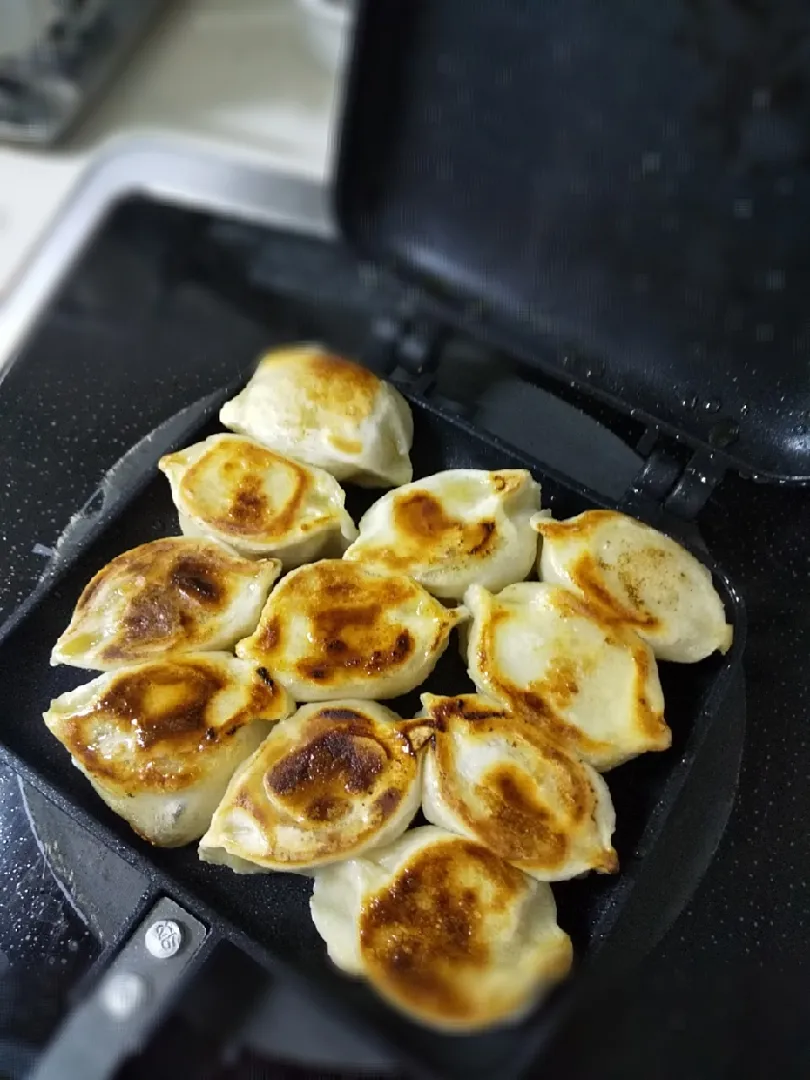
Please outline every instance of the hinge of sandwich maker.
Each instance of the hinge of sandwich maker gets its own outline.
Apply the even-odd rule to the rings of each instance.
[[[439,324],[415,312],[416,306],[412,299],[404,300],[397,310],[379,316],[373,321],[371,339],[363,358],[367,366],[425,397],[430,391],[435,381],[441,350],[446,334]]]
[[[622,502],[622,508],[627,512],[656,517],[670,515],[683,521],[694,521],[706,504],[725,474],[726,464],[716,453],[704,448],[694,450],[686,463],[661,443],[659,430],[650,426],[635,447],[644,460],[644,464],[630,486]]]

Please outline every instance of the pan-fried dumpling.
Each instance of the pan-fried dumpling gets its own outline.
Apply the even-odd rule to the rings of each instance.
[[[239,638],[254,630],[268,592],[280,571],[280,563],[273,559],[250,562],[211,540],[181,537],[170,537],[144,544],[120,555],[99,571],[81,593],[69,625],[52,649],[51,662],[104,671],[176,653],[229,649]]]
[[[611,842],[615,816],[608,787],[599,773],[554,742],[538,725],[517,716],[491,700],[473,693],[449,698],[423,694],[423,715],[433,723],[435,734],[425,756],[422,811],[429,822],[482,843],[501,858],[539,880],[553,881],[570,878],[592,870],[609,874],[619,867]]]
[[[221,434],[161,459],[159,466],[170,481],[173,499],[178,510],[181,529],[186,535],[207,537],[224,543],[245,557],[272,556],[279,558],[286,570],[326,554],[340,555],[358,533],[344,507],[346,494],[328,472],[299,464],[239,435]]]
[[[588,511],[566,521],[556,521],[540,516],[532,521],[542,538],[538,572],[542,580],[566,586],[583,598],[606,620],[622,623],[636,631],[651,647],[659,659],[689,663],[699,661],[715,651],[726,652],[732,644],[732,627],[727,624],[723,603],[713,584],[710,571],[674,540],[630,517],[610,510]]]
[[[138,665],[107,673],[55,699],[44,717],[47,727],[69,751],[74,762],[104,801],[146,839],[159,846],[177,846],[196,840],[204,833],[236,767],[260,745],[274,722],[290,714],[292,704],[286,692],[266,674],[226,653],[204,653]]]
[[[407,574],[437,597],[460,600],[469,586],[478,583],[495,592],[526,577],[535,564],[537,538],[529,522],[540,506],[540,489],[526,469],[493,471],[460,469],[437,473],[386,494],[366,512],[361,521],[359,538],[350,546],[344,557],[360,562],[369,569]]]
[[[448,610],[405,575],[379,575],[346,560],[325,560],[296,569],[286,576],[269,597],[254,635],[236,645],[237,654],[267,667],[298,701],[326,701],[348,696],[369,699],[390,699],[412,690],[424,681],[446,648],[452,628],[466,616],[464,609]]]
[[[403,834],[419,808],[421,792],[421,746],[431,734],[430,728],[415,722],[405,723],[389,709],[373,702],[345,700],[335,703],[305,706],[278,726],[233,778],[198,851],[202,860],[226,865],[238,872],[269,870],[304,872],[339,859],[351,858]]]
[[[412,471],[409,454],[413,438],[413,421],[409,405],[397,390],[360,365],[333,354],[316,345],[300,345],[267,352],[247,386],[221,409],[220,420],[226,428],[254,439],[268,447],[304,463],[324,469],[340,480],[349,480],[368,487],[394,486],[411,481]]]
[[[541,726],[553,738],[599,770],[606,770],[646,751],[667,749],[672,735],[663,718],[664,703],[655,661],[649,646],[630,630],[602,619],[573,593],[547,583],[512,584],[496,596],[475,585],[468,592],[464,601],[472,616],[468,644],[468,671],[479,692],[492,697]]]
[[[557,924],[555,902],[549,885],[526,876],[481,845],[429,825],[411,830],[390,846],[373,851],[362,858],[328,867],[316,874],[311,906],[314,923],[336,965],[351,975],[364,977],[389,1003],[421,1023],[457,1034],[517,1021],[569,972],[572,960],[571,940]]]

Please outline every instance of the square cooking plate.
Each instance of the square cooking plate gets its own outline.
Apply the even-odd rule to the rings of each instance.
[[[550,1000],[517,1027],[471,1037],[444,1036],[417,1026],[387,1008],[366,985],[341,976],[328,960],[307,909],[311,883],[301,876],[272,874],[244,877],[198,861],[195,846],[171,850],[154,849],[137,837],[97,797],[40,719],[52,697],[88,680],[88,672],[49,665],[49,654],[85,583],[108,559],[137,544],[179,531],[167,484],[149,460],[129,476],[130,501],[115,519],[99,522],[83,553],[72,559],[0,648],[0,695],[5,703],[2,745],[24,776],[48,793],[77,820],[149,874],[157,887],[264,962],[304,978],[337,1011],[385,1037],[405,1060],[436,1076],[514,1076],[531,1060],[583,985],[632,892],[644,883],[647,858],[700,750],[701,745],[736,673],[744,636],[744,614],[738,597],[718,567],[712,567],[736,633],[732,652],[692,666],[660,666],[674,744],[669,751],[636,759],[608,776],[618,821],[615,843],[623,867],[616,878],[592,877],[555,886],[560,922],[574,940],[578,971]],[[413,458],[416,477],[450,467],[529,467],[543,486],[543,502],[560,518],[604,503],[574,483],[547,471],[507,446],[405,389],[416,421]],[[470,688],[457,648],[451,646],[423,688],[452,694]],[[186,445],[219,429],[216,420],[197,418],[193,427],[178,434],[176,445]],[[375,493],[348,486],[347,506],[356,519],[374,499]],[[403,717],[412,714],[418,705],[418,692],[391,704]]]

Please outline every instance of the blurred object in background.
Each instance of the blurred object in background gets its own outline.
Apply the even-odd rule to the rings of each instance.
[[[157,0],[0,0],[0,141],[49,144],[59,138],[78,117],[85,106],[113,74],[156,14],[170,5]]]
[[[349,30],[353,16],[354,0],[298,0],[305,22],[305,31],[308,44],[313,55],[330,71],[337,71],[342,65],[349,38]]]
[[[31,50],[43,34],[50,20],[55,16],[55,0],[0,0],[0,60]]]

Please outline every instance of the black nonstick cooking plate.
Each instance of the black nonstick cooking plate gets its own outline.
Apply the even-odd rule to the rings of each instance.
[[[428,1074],[449,1077],[515,1076],[533,1058],[598,968],[600,949],[621,927],[623,910],[635,893],[642,895],[650,882],[644,879],[657,838],[699,756],[704,739],[735,680],[744,643],[745,617],[739,597],[718,567],[711,567],[735,630],[735,643],[728,655],[690,666],[660,667],[674,743],[670,751],[641,758],[608,775],[619,823],[615,842],[623,867],[615,878],[588,878],[555,886],[560,922],[574,940],[578,970],[545,1005],[516,1027],[472,1037],[443,1036],[414,1025],[382,1004],[370,989],[339,974],[329,961],[308,913],[309,881],[300,876],[277,874],[242,877],[198,861],[195,847],[167,850],[151,848],[105,807],[42,723],[41,716],[51,698],[87,680],[87,672],[49,666],[49,653],[86,581],[112,557],[137,544],[179,531],[167,484],[147,452],[125,478],[130,498],[113,519],[99,519],[57,576],[14,620],[0,645],[0,699],[4,703],[0,745],[23,775],[68,810],[71,816],[149,875],[156,892],[175,898],[215,933],[232,939],[264,963],[297,976],[339,1013],[384,1037],[406,1061]],[[415,415],[414,466],[417,477],[448,468],[529,467],[543,486],[543,502],[560,518],[604,502],[559,476],[550,474],[497,440],[407,391]],[[451,694],[471,688],[458,652],[451,647],[423,688]],[[208,418],[197,418],[185,431],[179,421],[174,442],[182,446],[219,429],[210,416],[225,393],[205,403]],[[349,487],[347,505],[356,518],[375,497],[374,493]],[[391,703],[402,716],[416,709],[418,694]]]

